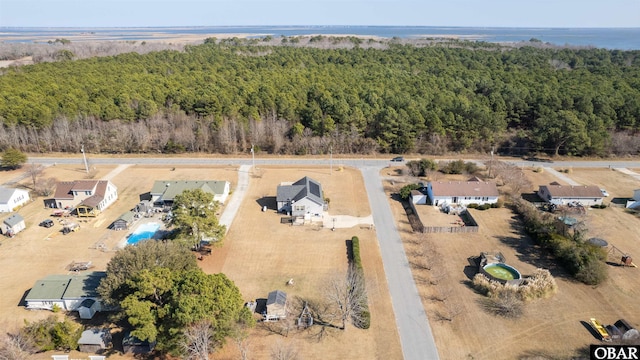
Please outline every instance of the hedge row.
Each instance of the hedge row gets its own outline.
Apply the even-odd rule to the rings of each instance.
[[[359,308],[361,313],[354,317],[359,320],[353,325],[362,329],[368,329],[370,326],[371,316],[368,305],[368,298],[365,289],[365,293],[363,297],[362,303]],[[359,277],[364,281],[364,275],[361,258],[360,252],[359,239],[356,235],[351,238],[353,269],[359,273]]]

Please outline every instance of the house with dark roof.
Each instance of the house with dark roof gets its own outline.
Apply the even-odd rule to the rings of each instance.
[[[4,187],[0,187],[0,212],[10,212],[14,211],[27,203],[30,199],[29,192],[23,189],[8,188]]]
[[[26,225],[23,217],[20,214],[16,213],[8,217],[3,220],[2,229],[2,233],[7,236],[13,236],[26,228]]]
[[[266,311],[263,315],[265,321],[269,321],[282,319],[286,318],[287,297],[286,293],[280,290],[276,290],[269,293],[267,298],[266,307]]]
[[[107,180],[77,180],[79,181],[57,182],[56,189],[53,198],[45,200],[45,206],[53,208],[64,209],[76,209],[78,216],[85,217],[94,217],[107,208],[116,201],[118,197],[117,188],[114,184]]]
[[[601,204],[604,197],[600,188],[596,186],[574,185],[561,185],[557,183],[551,183],[553,184],[539,186],[538,195],[541,198],[545,201],[555,205],[561,205],[578,204],[585,206],[597,205]]]
[[[50,275],[37,281],[31,289],[25,299],[27,309],[41,309],[52,310],[55,306],[67,311],[79,311],[83,307],[88,309],[82,310],[81,315],[90,314],[90,318],[97,312],[103,310],[103,306],[97,290],[101,280],[106,276],[106,272],[95,271],[80,275]],[[85,300],[93,300],[93,302],[88,302]]]
[[[448,204],[459,204],[461,205],[476,204],[480,205],[485,204],[492,204],[498,202],[499,194],[496,184],[492,182],[481,181],[478,177],[474,177],[466,181],[434,181],[427,184],[427,194],[431,203],[435,206],[442,206]]]
[[[277,209],[279,212],[288,213],[295,217],[308,216],[319,216],[327,209],[327,205],[324,200],[321,184],[318,182],[308,177],[305,177],[293,183],[281,183],[277,188],[277,194],[276,198],[277,204]]]
[[[185,180],[169,181],[160,180],[162,181],[155,181],[153,186],[149,194],[150,201],[156,206],[163,207],[171,207],[176,196],[187,190],[194,190],[199,189],[206,193],[212,194],[215,201],[222,203],[224,203],[228,197],[230,192],[230,183],[227,181],[216,181],[212,180],[198,181]]]

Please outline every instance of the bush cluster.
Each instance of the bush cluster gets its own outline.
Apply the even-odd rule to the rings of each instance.
[[[368,299],[366,295],[366,289],[365,292],[365,296],[363,296],[362,304],[359,308],[360,310],[360,314],[356,314],[353,319],[358,319],[358,321],[354,323],[355,326],[364,329],[368,329],[370,326],[371,316],[368,305]],[[353,236],[351,240],[352,252],[352,256],[353,266],[355,271],[359,272],[360,278],[364,280],[364,276],[360,252],[359,239],[357,236]]]
[[[465,173],[470,174],[474,174],[478,172],[478,167],[475,163],[471,162],[465,162],[462,160],[457,160],[455,161],[448,162],[440,167],[439,171],[445,174],[463,174]]]
[[[433,171],[437,169],[438,164],[434,160],[428,159],[422,159],[418,160],[414,160],[407,162],[406,166],[408,167],[410,172],[412,176],[426,176],[428,171]]]
[[[577,238],[573,239],[561,235],[556,232],[554,225],[555,220],[551,214],[540,212],[532,205],[521,199],[517,199],[514,203],[515,210],[522,216],[526,230],[533,238],[538,243],[551,252],[554,256],[574,278],[588,285],[597,285],[604,281],[607,277],[607,270],[604,261],[606,258],[606,254],[602,248],[584,242]]]
[[[557,285],[553,277],[547,269],[536,269],[532,275],[524,279],[519,285],[505,284],[499,282],[488,278],[483,274],[479,273],[474,276],[473,281],[474,288],[483,294],[491,298],[502,296],[501,294],[507,292],[512,294],[522,301],[530,301],[536,299],[549,297],[557,291]]]
[[[41,351],[57,350],[62,351],[68,351],[78,349],[78,340],[80,339],[83,329],[82,325],[66,320],[59,322],[54,315],[47,318],[33,323],[26,323],[25,327],[21,330],[22,335],[34,342],[35,346]]]

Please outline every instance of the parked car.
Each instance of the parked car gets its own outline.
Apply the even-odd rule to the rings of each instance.
[[[54,226],[54,222],[50,219],[46,219],[39,223],[39,226],[46,227],[44,228],[49,228],[53,226]]]
[[[604,197],[608,197],[609,196],[608,192],[604,189],[600,189],[601,192]]]
[[[404,157],[400,156],[396,157],[390,160],[393,162],[402,162],[404,161]]]
[[[75,232],[79,230],[80,228],[80,226],[76,223],[69,223],[63,226],[62,233],[65,235],[71,232]]]

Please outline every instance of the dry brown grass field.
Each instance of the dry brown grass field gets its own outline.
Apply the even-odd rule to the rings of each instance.
[[[322,300],[324,285],[331,276],[345,274],[347,265],[346,242],[354,235],[360,237],[362,258],[368,289],[372,323],[370,330],[360,330],[350,325],[344,330],[332,330],[319,340],[315,329],[304,331],[291,330],[287,337],[277,334],[272,328],[259,324],[250,333],[248,342],[250,358],[267,360],[276,343],[294,347],[302,358],[342,358],[347,351],[351,359],[402,359],[400,345],[375,232],[358,226],[352,228],[331,230],[317,226],[293,226],[280,224],[280,215],[274,211],[276,187],[281,181],[294,181],[307,175],[321,182],[325,196],[331,199],[329,214],[368,216],[370,211],[360,172],[354,169],[334,167],[332,174],[328,168],[264,167],[252,173],[249,189],[223,245],[199,263],[208,273],[223,272],[237,284],[247,301],[266,298],[268,292],[277,289],[285,290],[291,298]],[[137,203],[139,195],[149,190],[155,180],[210,179],[230,181],[234,190],[237,183],[237,168],[230,166],[205,167],[141,166],[129,166],[111,179],[119,190],[119,200],[97,218],[80,222],[81,230],[64,236],[60,232],[60,225],[47,229],[38,226],[38,222],[50,216],[50,209],[44,208],[41,197],[18,210],[26,219],[27,229],[13,238],[0,239],[0,288],[4,290],[0,302],[0,329],[10,331],[22,326],[25,320],[32,321],[52,315],[46,311],[29,311],[17,305],[36,280],[50,274],[64,274],[71,261],[92,261],[95,270],[104,270],[110,258],[128,233],[106,229],[110,223]],[[88,178],[82,166],[75,165],[47,167],[43,176],[63,180],[76,180]],[[238,359],[237,346],[231,341],[213,357],[219,359]],[[92,171],[95,179],[107,176],[116,166],[98,166]],[[0,173],[0,181],[7,182],[19,176],[23,170]],[[35,355],[33,359],[50,359],[51,352]],[[86,354],[73,351],[70,358],[86,358]],[[104,243],[107,251],[95,249],[97,242]],[[116,353],[109,358],[133,358]],[[24,179],[20,184],[28,188],[30,179]],[[260,211],[263,204],[270,206],[267,212]],[[292,278],[296,284],[287,287],[286,282]]]
[[[599,286],[591,287],[574,281],[523,233],[519,219],[507,208],[470,211],[481,228],[478,233],[460,234],[417,234],[412,232],[401,204],[392,200],[391,205],[399,225],[410,262],[417,262],[425,249],[437,255],[439,263],[435,270],[426,270],[413,266],[413,272],[434,334],[441,359],[512,359],[516,358],[547,359],[570,358],[584,353],[589,344],[600,343],[585,325],[592,316],[606,324],[610,324],[623,317],[636,326],[640,326],[640,314],[637,306],[640,293],[640,269],[613,265],[608,266],[609,279]],[[483,296],[475,292],[469,285],[473,272],[468,259],[485,251],[501,251],[508,262],[526,276],[538,267],[550,269],[558,284],[558,292],[550,298],[533,301],[526,305],[524,315],[516,320],[497,317],[485,311],[480,303]],[[626,252],[638,251],[640,221],[619,208],[587,210],[588,237],[596,236],[607,239],[609,243]],[[639,187],[628,176],[611,170],[591,170],[573,169],[567,176],[578,182],[605,186],[613,196],[620,196],[630,188]],[[537,172],[525,168],[524,173],[532,183],[532,191],[542,184],[558,181],[550,172]],[[405,184],[386,180],[385,190],[392,193]],[[619,261],[619,255],[612,251],[611,262]]]

